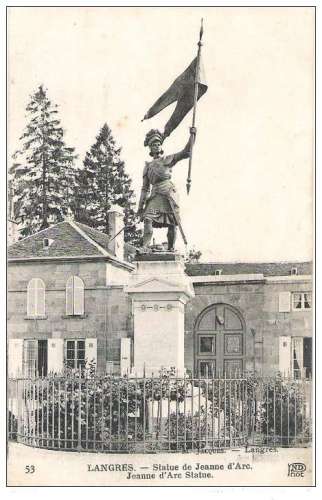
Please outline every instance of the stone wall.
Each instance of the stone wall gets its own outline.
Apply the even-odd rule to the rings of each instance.
[[[245,370],[252,370],[254,366],[258,370],[262,369],[263,374],[269,374],[279,369],[279,336],[284,335],[303,337],[312,337],[312,310],[304,311],[292,311],[283,313],[279,312],[279,292],[290,292],[311,291],[312,287],[311,281],[303,278],[303,280],[297,280],[293,282],[289,280],[274,281],[264,280],[258,283],[228,283],[194,284],[196,296],[186,305],[185,320],[185,365],[187,369],[193,372],[194,368],[194,334],[196,321],[201,312],[207,307],[213,304],[220,303],[231,305],[237,309],[243,317],[246,325],[245,352]],[[252,329],[256,332],[254,345]]]
[[[121,338],[128,336],[129,316],[129,299],[123,292],[123,288],[109,282],[110,272],[105,261],[82,261],[66,263],[41,261],[43,262],[14,263],[9,265],[8,281],[8,337],[18,339],[31,338],[44,339],[53,337],[58,338],[97,338],[97,366],[98,372],[104,372],[106,367],[106,361],[113,361],[115,370],[119,370]],[[78,276],[83,280],[85,288],[85,312],[84,317],[66,316],[65,288],[68,277],[73,275]],[[46,314],[45,319],[27,319],[27,284],[33,278],[40,278],[44,281],[46,289]],[[119,273],[128,274],[128,271],[120,269]]]
[[[273,370],[278,370],[279,337],[285,335],[293,337],[312,337],[313,333],[313,315],[312,310],[292,310],[289,312],[279,312],[279,307],[278,302],[280,292],[291,292],[312,291],[312,281],[303,281],[301,282],[268,282],[265,286],[264,303],[262,316],[263,318],[260,332],[264,340],[264,358],[263,363],[265,372],[268,373]]]
[[[98,372],[105,372],[107,362],[113,362],[113,372],[119,372],[121,338],[128,337],[133,338],[133,328],[131,310],[131,299],[124,293],[122,284],[127,283],[129,272],[121,268],[113,269],[110,263],[94,259],[86,261],[68,262],[50,261],[15,263],[9,263],[8,282],[8,338],[18,339],[33,338],[97,338],[97,364]],[[283,335],[301,337],[312,337],[312,310],[279,312],[279,293],[284,292],[310,291],[313,285],[308,278],[297,276],[292,281],[291,277],[262,279],[258,281],[194,283],[195,297],[189,301],[185,308],[185,338],[184,343],[185,367],[193,373],[194,367],[194,334],[195,324],[200,313],[208,306],[219,303],[228,304],[237,309],[244,319],[246,327],[245,340],[245,369],[254,369],[262,369],[265,375],[279,369],[279,337]],[[65,304],[65,288],[68,277],[73,275],[79,276],[85,284],[85,317],[66,317]],[[46,288],[46,319],[27,319],[27,285],[30,280],[39,277],[44,281]],[[255,345],[252,329],[256,332]]]

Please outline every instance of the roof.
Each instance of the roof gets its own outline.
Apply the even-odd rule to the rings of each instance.
[[[92,239],[106,250],[109,252],[111,252],[108,246],[109,242],[109,236],[93,228],[83,224],[75,221],[74,223],[82,230]],[[136,251],[136,247],[130,244],[125,242],[124,245],[124,260],[127,261],[135,255]]]
[[[108,248],[109,238],[108,236],[88,226],[75,221],[64,221],[54,225],[35,234],[22,239],[14,243],[8,247],[8,259],[54,258],[73,257],[106,257],[112,260],[118,260]],[[49,247],[44,247],[44,239],[51,239]]]
[[[274,262],[272,263],[192,263],[186,264],[186,273],[190,276],[211,276],[216,274],[216,271],[221,271],[221,275],[248,275],[261,274],[264,276],[288,276],[292,274],[292,269],[297,267],[297,275],[312,275],[312,262]]]
[[[110,252],[109,247],[108,249],[109,240],[109,236],[99,231],[84,224],[74,221],[73,221],[76,226],[80,229],[91,239],[107,251]]]

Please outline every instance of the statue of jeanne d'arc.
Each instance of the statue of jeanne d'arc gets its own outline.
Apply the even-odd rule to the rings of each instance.
[[[143,248],[148,249],[153,233],[153,228],[159,228],[168,227],[167,239],[169,251],[174,251],[177,229],[180,219],[178,197],[177,191],[171,179],[172,169],[177,162],[190,157],[191,147],[195,141],[196,131],[196,127],[190,128],[190,137],[184,149],[180,152],[175,154],[164,156],[162,145],[164,137],[158,130],[153,129],[148,132],[143,145],[150,147],[150,155],[153,159],[145,165],[143,173],[143,182],[137,215],[144,221]]]

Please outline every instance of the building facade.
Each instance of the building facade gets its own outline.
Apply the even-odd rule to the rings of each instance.
[[[312,377],[312,267],[310,263],[237,264],[200,264],[187,266],[187,272],[192,278],[195,291],[195,298],[187,304],[185,319],[185,359],[190,361],[189,369],[195,372],[234,370],[255,370],[265,375],[280,372],[296,377],[303,376]]]
[[[15,243],[8,248],[8,358],[9,374],[59,372],[65,367],[75,368],[93,363],[98,373],[124,373],[131,370],[133,363],[133,325],[132,304],[126,289],[129,277],[135,268],[135,262],[129,262],[129,246],[123,244],[122,234],[113,239],[91,228],[73,221],[65,221]],[[186,265],[186,274],[192,279],[195,295],[185,306],[184,362],[187,372],[199,376],[236,371],[255,370],[267,376],[280,371],[293,377],[312,377],[312,264],[306,263],[236,264],[192,263]],[[111,218],[112,234],[117,235],[121,222],[121,214],[114,213]]]

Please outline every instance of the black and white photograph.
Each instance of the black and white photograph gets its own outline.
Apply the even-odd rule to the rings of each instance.
[[[54,6],[10,6],[6,6],[7,30],[7,486],[315,486],[314,457],[314,321],[315,45],[315,6]]]

